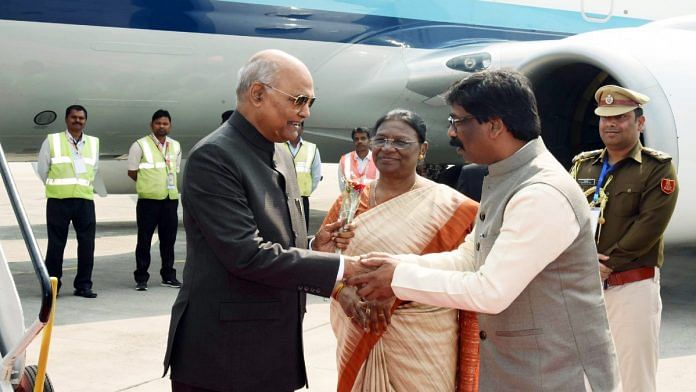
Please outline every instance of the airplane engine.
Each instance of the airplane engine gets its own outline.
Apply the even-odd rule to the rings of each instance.
[[[569,167],[573,156],[582,151],[603,148],[598,132],[598,118],[593,111],[595,107],[594,92],[604,84],[617,84],[646,94],[652,99],[644,108],[646,126],[642,139],[643,145],[669,153],[678,169],[679,200],[666,235],[669,242],[685,242],[693,238],[692,222],[696,221],[696,210],[689,201],[694,199],[696,191],[696,177],[690,174],[696,170],[696,158],[691,149],[696,147],[693,125],[696,121],[696,99],[693,90],[696,86],[695,55],[691,49],[696,43],[696,18],[684,18],[667,22],[656,22],[640,28],[607,30],[584,34],[549,43],[521,62],[517,68],[531,79],[537,97],[544,139],[548,147],[565,166]]]

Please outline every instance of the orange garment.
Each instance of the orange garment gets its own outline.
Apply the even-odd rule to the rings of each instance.
[[[365,333],[351,323],[334,299],[331,310],[332,326],[339,342],[337,356],[339,372],[338,391],[397,391],[413,389],[478,391],[478,367],[479,335],[478,324],[474,313],[441,308],[397,300],[392,309],[392,323],[384,335]],[[372,208],[368,204],[370,189],[369,184],[361,193],[355,220],[356,235],[344,255],[362,254],[371,251],[426,254],[455,249],[471,230],[479,204],[445,186],[433,184],[406,193]],[[327,214],[324,223],[337,220],[341,202],[340,196]],[[452,365],[451,372],[436,365],[434,358]],[[448,386],[444,385],[443,378],[450,377]],[[450,350],[437,349],[439,343]],[[431,364],[433,369],[423,369]],[[452,359],[442,358],[451,354]],[[452,335],[446,334],[451,329]]]
[[[359,169],[356,152],[352,150],[352,152],[342,155],[339,161],[339,172],[341,176],[349,181],[366,184],[378,178],[379,173],[370,152],[368,157],[368,161],[362,172]]]

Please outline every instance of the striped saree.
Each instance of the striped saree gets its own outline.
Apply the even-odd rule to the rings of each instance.
[[[400,392],[405,391],[477,391],[478,379],[478,325],[474,313],[397,300],[392,310],[391,324],[383,335],[366,333],[350,321],[336,300],[331,301],[331,324],[337,339],[338,391]],[[368,207],[369,186],[362,192],[355,220],[356,228],[355,236],[344,255],[358,255],[376,251],[398,254],[410,253],[421,254],[455,250],[472,228],[478,204],[444,185],[432,184],[408,192],[372,208]],[[339,197],[330,210],[324,222],[333,222],[337,219],[341,201]]]

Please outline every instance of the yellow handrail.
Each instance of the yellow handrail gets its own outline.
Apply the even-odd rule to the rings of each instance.
[[[43,331],[42,342],[39,357],[37,373],[34,388],[34,392],[43,392],[46,370],[48,353],[50,345],[52,331],[52,327],[54,322],[56,303],[57,295],[58,281],[56,277],[50,277],[51,288],[53,300],[49,319]]]

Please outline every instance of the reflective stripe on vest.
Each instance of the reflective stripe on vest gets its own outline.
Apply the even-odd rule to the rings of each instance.
[[[180,150],[180,144],[175,140],[168,138],[166,139],[167,145],[165,152],[168,156],[169,168],[167,166],[167,160],[151,136],[146,136],[136,141],[141,148],[142,154],[136,184],[136,190],[139,198],[147,199],[162,200],[168,198],[173,200],[179,197],[178,190],[176,189],[177,181],[177,174],[176,172],[177,160]],[[173,177],[174,189],[168,189],[168,177],[171,172]]]
[[[302,196],[307,196],[311,195],[312,189],[312,176],[311,169],[316,153],[316,145],[309,142],[302,141],[301,145],[293,159],[294,160],[300,192]],[[290,146],[286,143],[286,147],[290,150]]]
[[[83,134],[84,142],[80,155],[85,167],[85,173],[76,174],[73,159],[73,154],[65,132],[61,132],[48,135],[49,146],[51,157],[51,162],[45,188],[46,198],[55,198],[59,199],[70,198],[80,198],[92,200],[93,196],[94,168],[98,158],[99,144],[99,139],[95,137],[89,136]]]

